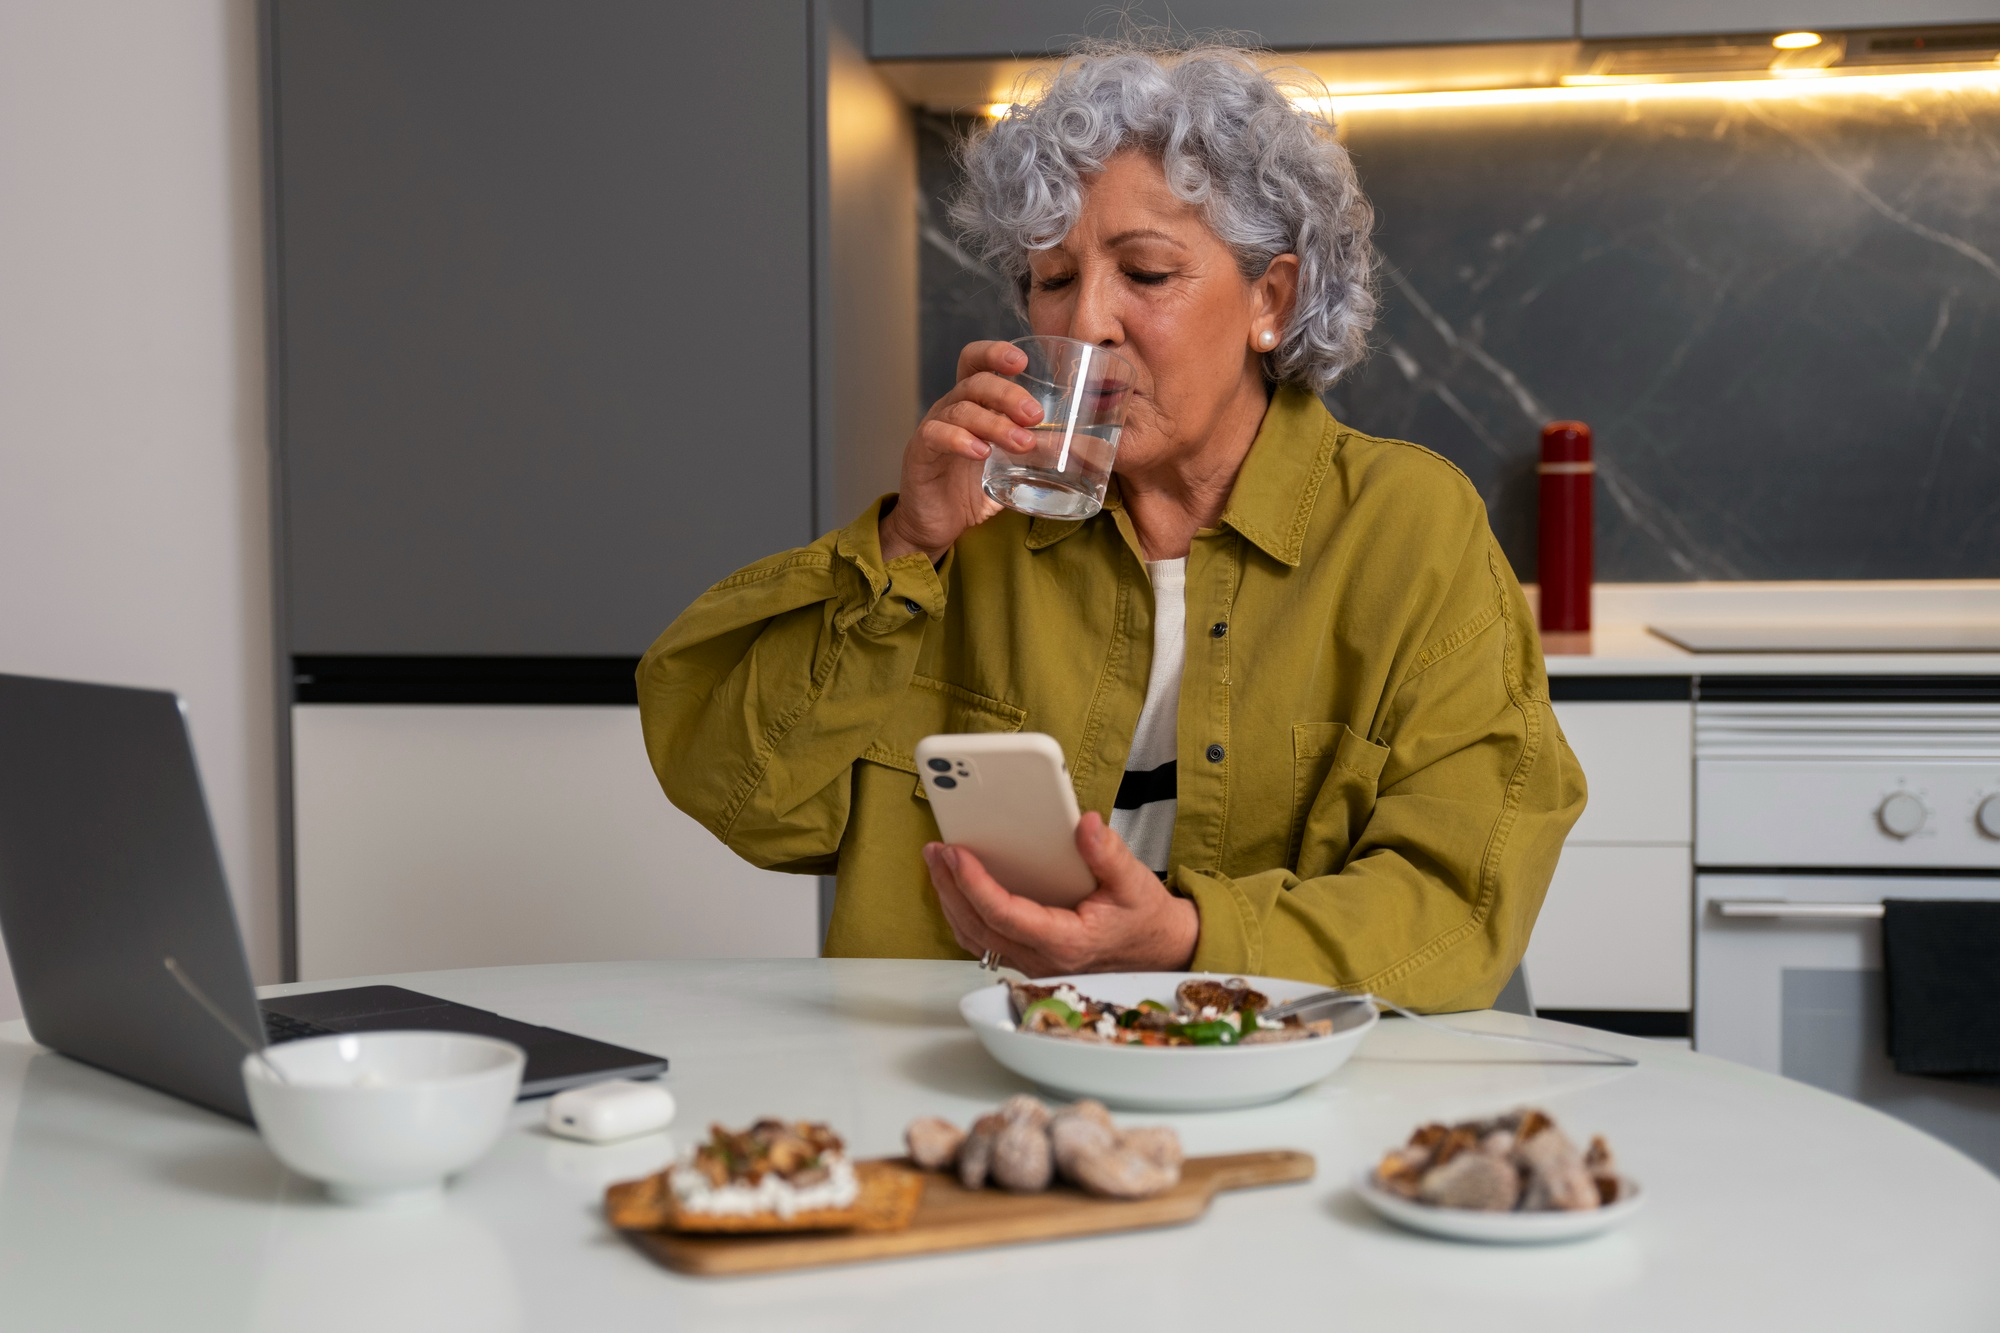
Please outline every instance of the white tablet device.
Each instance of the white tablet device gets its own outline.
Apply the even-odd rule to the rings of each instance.
[[[1095,890],[1095,879],[1074,845],[1079,811],[1059,743],[1042,733],[935,734],[919,742],[914,753],[943,840],[970,849],[998,882],[1011,891],[1050,906],[1071,907]]]

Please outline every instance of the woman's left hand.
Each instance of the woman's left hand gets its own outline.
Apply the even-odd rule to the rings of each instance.
[[[922,851],[944,913],[958,943],[975,957],[994,950],[1006,964],[1032,977],[1108,971],[1176,971],[1188,967],[1199,937],[1199,914],[1191,902],[1174,896],[1094,811],[1082,815],[1076,834],[1077,849],[1097,879],[1098,888],[1073,909],[1049,907],[1013,893],[995,881],[969,849],[940,843],[928,843]]]

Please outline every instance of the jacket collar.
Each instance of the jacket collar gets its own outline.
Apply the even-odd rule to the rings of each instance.
[[[1294,568],[1300,563],[1305,535],[1323,480],[1340,437],[1338,424],[1315,395],[1295,386],[1280,386],[1275,392],[1220,519],[1274,559]],[[1087,521],[1032,519],[1026,544],[1032,551],[1051,546],[1081,527]],[[1123,529],[1122,500],[1115,475],[1107,492],[1104,508]]]
[[[1305,389],[1287,385],[1278,387],[1232,490],[1220,520],[1280,563],[1295,567],[1301,562],[1305,537],[1325,475],[1342,436],[1338,424],[1317,397]]]

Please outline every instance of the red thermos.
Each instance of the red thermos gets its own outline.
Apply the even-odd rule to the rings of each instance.
[[[1546,632],[1587,632],[1591,626],[1591,591],[1593,579],[1593,485],[1592,434],[1589,425],[1576,421],[1554,421],[1542,427],[1539,472],[1539,554],[1540,628]]]

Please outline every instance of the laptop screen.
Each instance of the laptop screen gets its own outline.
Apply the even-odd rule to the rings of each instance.
[[[162,964],[167,955],[246,1032],[261,1035],[263,1028],[179,700],[168,692],[0,675],[0,928],[30,1031],[36,1040],[68,1056],[244,1120],[250,1116],[239,1072],[242,1048],[182,990]]]

